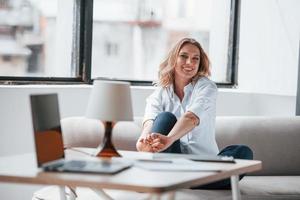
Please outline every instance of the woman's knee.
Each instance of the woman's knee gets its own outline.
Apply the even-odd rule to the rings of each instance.
[[[158,123],[160,123],[169,124],[174,126],[177,121],[177,119],[175,115],[173,113],[169,112],[163,112],[159,114],[158,114],[154,121]]]
[[[241,159],[245,159],[252,160],[253,158],[253,151],[250,149],[251,148],[245,145],[239,145],[237,146],[238,150],[237,151],[239,152],[240,156]]]
[[[158,114],[155,120],[157,119],[161,119],[176,120],[177,122],[177,119],[175,115],[173,113],[169,112],[162,112]]]
[[[152,129],[152,132],[157,132],[166,135],[170,132],[174,125],[176,124],[177,120],[176,116],[173,113],[169,112],[163,112],[159,114],[158,114],[154,121]]]
[[[224,156],[232,156],[237,159],[247,159],[252,160],[253,158],[253,152],[248,146],[244,145],[230,145],[223,149],[219,154],[219,155]]]

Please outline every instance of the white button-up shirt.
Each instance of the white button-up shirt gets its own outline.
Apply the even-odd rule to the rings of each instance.
[[[191,154],[204,154],[217,155],[219,151],[216,143],[215,136],[216,107],[217,88],[214,82],[205,77],[201,77],[195,84],[189,83],[184,89],[184,96],[181,103],[177,95],[174,93],[173,84],[165,88],[159,87],[148,97],[145,111],[144,120],[154,119],[160,113],[165,111],[173,113],[178,119],[185,113],[189,111],[195,114],[200,120],[200,124],[180,139],[182,153]]]

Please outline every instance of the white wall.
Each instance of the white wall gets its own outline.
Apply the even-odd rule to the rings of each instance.
[[[249,92],[271,94],[294,95],[296,94],[298,63],[298,56],[300,28],[300,0],[243,0],[241,3],[241,15],[240,38],[240,48],[238,76],[238,88],[244,91]]]

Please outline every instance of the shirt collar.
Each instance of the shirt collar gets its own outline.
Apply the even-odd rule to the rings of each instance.
[[[186,95],[192,91],[194,87],[194,85],[191,81],[189,84],[184,87],[184,91],[185,95]],[[171,98],[174,98],[174,85],[172,84],[168,87],[169,89],[169,93],[170,91]]]
[[[194,86],[191,81],[189,84],[184,87],[184,93],[187,94],[187,93],[192,91],[194,87]]]
[[[170,96],[172,97],[170,98],[174,98],[174,88],[173,84],[172,84],[168,86]]]

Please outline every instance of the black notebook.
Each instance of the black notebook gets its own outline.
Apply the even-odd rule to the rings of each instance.
[[[180,158],[184,158],[195,161],[215,162],[217,162],[234,163],[236,163],[235,162],[234,158],[230,156],[231,157],[225,156],[217,156],[205,155],[187,154],[166,153],[156,153],[154,154],[153,155],[153,159],[165,159]]]

